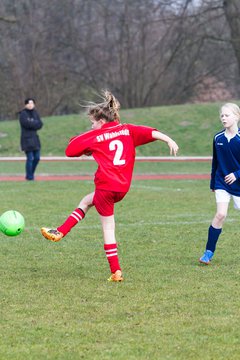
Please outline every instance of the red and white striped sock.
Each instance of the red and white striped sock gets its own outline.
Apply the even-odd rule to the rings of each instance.
[[[66,220],[62,225],[57,228],[58,231],[62,233],[63,233],[64,236],[80,221],[85,217],[85,214],[83,210],[79,208],[76,208]]]
[[[121,268],[119,264],[118,254],[117,249],[117,244],[115,243],[111,244],[104,244],[104,248],[108,262],[110,267],[111,273],[115,273],[117,270],[121,270]]]

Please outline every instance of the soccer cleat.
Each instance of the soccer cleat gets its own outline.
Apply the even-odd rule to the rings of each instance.
[[[212,258],[214,254],[215,253],[209,250],[206,250],[203,255],[199,260],[199,262],[204,264],[209,265],[211,260],[212,260]]]
[[[51,241],[56,242],[60,241],[62,239],[63,235],[62,233],[55,229],[43,228],[41,228],[41,232],[43,236],[47,239]]]
[[[113,272],[112,274],[108,280],[108,281],[113,282],[119,282],[123,281],[123,278],[121,270],[117,270],[114,274]]]

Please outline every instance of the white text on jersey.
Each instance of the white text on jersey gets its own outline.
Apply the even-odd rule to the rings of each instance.
[[[128,136],[130,135],[128,129],[124,129],[116,132],[110,132],[99,135],[96,138],[99,143],[100,142],[114,138],[121,135]]]

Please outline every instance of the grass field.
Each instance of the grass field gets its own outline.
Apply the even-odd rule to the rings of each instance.
[[[211,161],[201,162],[146,162],[137,162],[135,163],[134,174],[187,174],[191,173],[198,174],[209,174],[211,169]],[[50,174],[61,175],[65,174],[74,175],[92,175],[95,173],[97,166],[94,161],[81,162],[69,161],[40,161],[36,172],[36,176],[43,174],[44,175]],[[24,176],[25,168],[25,161],[9,161],[11,162],[0,161],[0,175],[14,175],[16,174]]]
[[[1,213],[12,208],[21,212],[25,216],[26,228],[19,237],[9,238],[0,233],[0,264],[1,268],[0,307],[0,360],[193,360],[238,360],[240,352],[240,325],[239,254],[237,250],[239,215],[231,206],[212,264],[206,268],[197,262],[205,247],[208,228],[215,211],[214,193],[209,192],[209,180],[146,180],[133,182],[131,190],[124,200],[116,205],[116,233],[119,246],[119,255],[125,278],[123,283],[108,283],[109,269],[103,249],[102,233],[97,213],[93,208],[82,222],[77,226],[59,243],[50,243],[40,235],[41,226],[59,226],[78,204],[82,196],[93,190],[93,181],[70,181],[0,182]],[[155,126],[175,139],[180,147],[179,155],[210,156],[212,149],[212,137],[221,127],[218,118],[219,104],[192,105],[126,110],[121,112],[123,122]],[[44,118],[44,128],[39,132],[42,142],[42,155],[64,155],[64,149],[70,137],[89,128],[89,122],[83,114],[73,116]],[[211,162],[142,163],[136,162],[134,174],[210,174]],[[95,172],[96,164],[88,162],[47,162],[41,161],[36,174],[91,174]],[[19,125],[17,121],[3,121],[0,127],[0,156],[19,156]],[[167,145],[149,144],[138,149],[138,155],[151,156],[169,155]],[[24,162],[0,162],[0,174],[19,174],[24,176]]]
[[[197,261],[205,246],[207,230],[215,210],[214,199],[208,188],[208,181],[134,181],[130,192],[122,202],[116,205],[117,238],[119,242],[119,255],[125,278],[123,284],[108,283],[109,270],[103,249],[101,229],[96,211],[92,209],[82,223],[77,226],[60,243],[54,244],[42,238],[39,229],[43,226],[55,226],[61,224],[78,203],[81,197],[92,190],[92,182],[37,182],[1,183],[1,212],[13,207],[25,216],[26,230],[14,239],[0,234],[0,251],[1,277],[0,360],[31,360],[50,359],[75,360],[82,359],[91,360],[202,359],[239,359],[240,348],[239,321],[239,253],[235,251],[238,232],[239,214],[231,208],[214,259],[209,267],[200,266]]]
[[[213,103],[211,104],[191,104],[134,109],[121,111],[121,118],[123,123],[131,123],[152,126],[169,135],[178,143],[180,148],[179,155],[189,156],[190,155],[204,155],[209,156],[212,152],[212,139],[214,134],[222,128],[219,119],[219,103]],[[90,129],[90,124],[86,115],[82,113],[78,115],[60,116],[55,116],[43,119],[44,123],[44,127],[39,132],[42,144],[42,155],[64,155],[64,151],[70,137]],[[18,121],[14,120],[12,121],[1,121],[0,140],[0,156],[17,156],[21,155],[19,148],[20,127]],[[168,155],[168,148],[164,143],[157,146],[153,143],[137,148],[137,154],[147,156],[159,156]]]

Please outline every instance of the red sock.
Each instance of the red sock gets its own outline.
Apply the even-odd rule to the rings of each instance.
[[[76,208],[71,214],[61,226],[57,228],[58,231],[62,233],[63,233],[64,236],[80,221],[85,217],[85,214],[83,210],[79,208]]]
[[[117,249],[117,244],[115,243],[113,244],[104,244],[104,248],[110,268],[111,272],[114,273],[118,270],[121,270],[121,268],[119,264]]]

